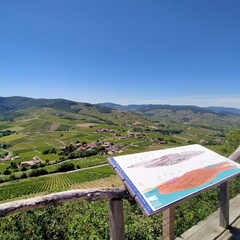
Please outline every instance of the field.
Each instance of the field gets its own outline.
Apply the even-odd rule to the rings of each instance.
[[[44,176],[36,178],[27,179],[19,181],[14,181],[1,184],[0,193],[0,201],[5,201],[11,199],[11,200],[25,197],[30,196],[48,194],[54,192],[62,191],[70,189],[74,189],[85,186],[84,188],[88,187],[100,187],[106,184],[106,186],[112,186],[117,183],[119,185],[121,182],[114,178],[114,173],[110,166],[105,166],[83,170],[77,170],[72,172],[55,174],[48,176]],[[95,181],[100,178],[102,180]]]
[[[11,134],[13,135],[6,136],[1,138],[0,141],[2,143],[7,142],[11,142],[16,140],[21,139],[27,136],[28,135],[20,134]]]

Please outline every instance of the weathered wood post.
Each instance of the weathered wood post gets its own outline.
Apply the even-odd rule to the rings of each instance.
[[[162,236],[163,234],[163,240],[173,240],[174,238],[175,233],[174,228],[175,228],[174,224],[175,214],[175,206],[173,205],[167,209],[162,212],[163,214],[163,231]]]
[[[220,185],[220,226],[226,229],[229,225],[229,182],[225,182]]]
[[[220,226],[226,229],[229,225],[229,181],[225,182],[220,185]],[[237,161],[240,157],[240,145],[229,157],[230,160]]]
[[[124,227],[124,219],[123,206],[123,202],[122,198],[117,198],[119,199],[115,199],[109,200],[109,211],[110,229],[110,239],[113,240],[124,240],[124,234],[125,236]]]

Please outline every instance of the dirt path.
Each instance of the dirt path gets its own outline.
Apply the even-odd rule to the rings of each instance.
[[[3,160],[6,158],[10,158],[11,156],[11,152],[5,149],[0,149],[3,151],[8,153],[8,155],[6,155],[2,161],[10,161],[8,160]]]

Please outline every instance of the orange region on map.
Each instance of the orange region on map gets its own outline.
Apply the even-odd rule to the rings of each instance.
[[[157,187],[160,193],[163,194],[169,194],[175,192],[198,187],[211,181],[215,179],[218,174],[226,170],[236,168],[238,168],[234,165],[228,164],[230,163],[226,161],[208,168],[206,168],[196,169],[188,172],[183,175],[180,177],[171,180],[162,184]]]

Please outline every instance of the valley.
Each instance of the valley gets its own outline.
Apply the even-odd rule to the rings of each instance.
[[[240,115],[235,114],[217,113],[193,107],[159,106],[150,105],[129,110],[115,109],[100,105],[94,105],[87,103],[77,103],[66,100],[41,100],[39,104],[38,100],[24,99],[31,105],[27,105],[20,96],[19,99],[5,99],[5,106],[12,106],[1,114],[6,117],[0,123],[0,190],[7,192],[2,200],[13,199],[31,194],[49,193],[55,191],[70,189],[75,185],[92,180],[97,188],[97,179],[113,177],[117,177],[109,165],[102,168],[102,164],[107,164],[107,157],[161,149],[190,144],[201,144],[221,154],[228,154],[225,147],[227,135],[232,131],[239,129],[240,123]],[[31,179],[31,184],[39,185],[39,177],[44,177],[50,182],[52,187],[42,188],[28,192],[22,191],[21,196],[13,194],[12,187],[19,188],[19,186]],[[92,167],[102,169],[100,174],[95,174],[91,177],[75,177],[79,180],[69,181],[69,171],[75,170],[73,176],[92,176],[87,168]],[[15,117],[10,119],[6,116],[9,111]],[[60,174],[57,180],[53,180],[56,173]],[[82,174],[85,167],[87,175]],[[106,185],[116,185],[110,182]],[[117,185],[122,183],[118,180]]]

